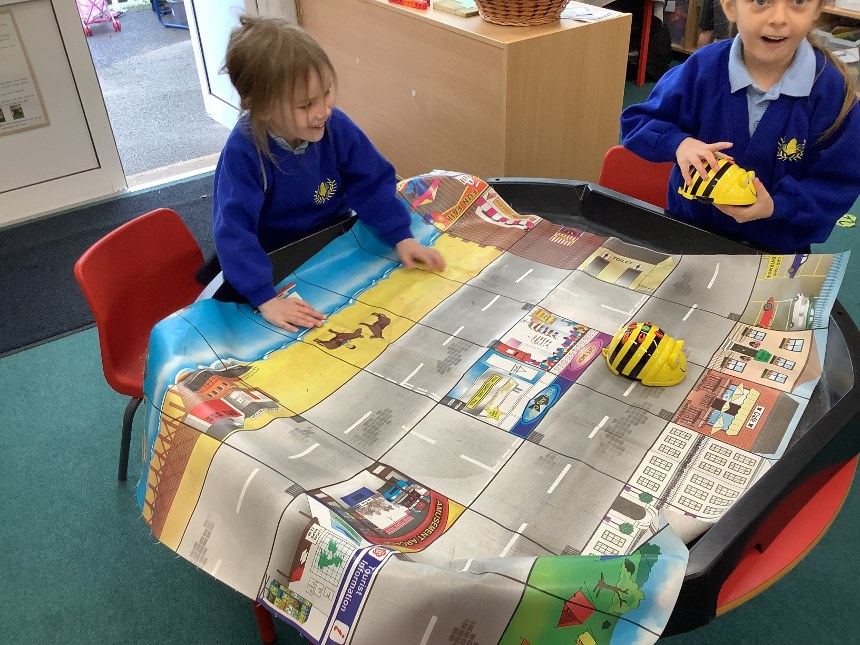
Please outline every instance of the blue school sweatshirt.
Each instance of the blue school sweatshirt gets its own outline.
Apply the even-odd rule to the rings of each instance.
[[[283,147],[270,136],[268,142],[275,159],[274,163],[258,152],[251,138],[247,116],[241,118],[229,136],[216,167],[214,181],[213,237],[224,276],[255,308],[275,296],[271,264],[267,253],[303,237],[310,232],[336,221],[353,210],[386,242],[393,246],[410,236],[410,215],[396,193],[396,179],[393,167],[377,150],[362,131],[342,112],[335,108],[327,124],[323,138],[296,152]]]
[[[816,49],[816,78],[809,97],[781,95],[769,104],[751,138],[745,87],[732,94],[729,81],[729,54],[732,40],[710,44],[691,55],[684,63],[669,70],[656,85],[646,103],[630,106],[621,115],[622,144],[645,159],[657,162],[675,161],[675,150],[685,138],[692,137],[708,143],[730,140],[734,145],[725,151],[745,170],[754,170],[775,202],[772,217],[740,224],[711,205],[688,200],[677,193],[684,182],[677,164],[670,176],[667,210],[676,217],[730,238],[749,242],[789,254],[827,239],[837,220],[849,210],[860,193],[860,110],[856,102],[839,129],[823,142],[815,143],[821,134],[834,123],[845,95],[845,81],[838,69]]]

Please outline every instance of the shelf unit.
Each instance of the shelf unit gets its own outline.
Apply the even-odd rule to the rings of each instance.
[[[675,51],[688,54],[692,54],[695,50],[699,32],[698,26],[699,20],[700,2],[703,0],[689,0],[687,8],[687,14],[685,30],[682,42],[678,43],[672,43],[672,49]]]
[[[829,28],[838,22],[842,22],[846,19],[851,22],[856,21],[859,29],[860,27],[860,11],[856,10],[834,7],[836,6],[824,6],[821,13],[826,16],[823,20],[825,25]],[[860,99],[860,81],[857,84],[857,95]]]
[[[823,13],[854,19],[860,21],[860,11],[840,8],[833,6],[825,6],[822,11]]]

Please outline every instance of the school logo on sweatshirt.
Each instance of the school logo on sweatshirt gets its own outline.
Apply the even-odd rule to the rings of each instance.
[[[314,200],[315,204],[319,205],[323,204],[332,198],[338,189],[336,181],[331,179],[325,181],[320,183],[314,194]]]
[[[780,138],[777,148],[777,157],[779,160],[790,161],[795,161],[800,160],[803,156],[806,145],[806,140],[800,143],[798,143],[797,139],[793,138],[786,142],[784,138]]]

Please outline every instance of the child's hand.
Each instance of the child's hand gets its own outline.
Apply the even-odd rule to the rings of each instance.
[[[415,268],[417,262],[432,270],[443,271],[445,268],[445,261],[443,257],[437,250],[426,247],[419,243],[413,238],[407,238],[396,244],[395,249],[401,261],[407,269]]]
[[[721,142],[708,144],[688,136],[687,140],[683,140],[676,150],[676,159],[685,182],[688,186],[691,182],[690,166],[694,167],[701,177],[708,177],[702,161],[706,162],[714,171],[718,168],[717,160],[718,156],[734,160],[729,156],[719,152],[734,145],[730,142]]]
[[[774,213],[774,203],[772,198],[758,177],[753,178],[757,196],[757,201],[753,204],[749,206],[731,206],[714,204],[715,207],[738,222],[743,223],[759,219],[769,218]]]
[[[305,301],[298,298],[289,297],[285,298],[275,297],[259,306],[259,311],[268,322],[291,332],[297,332],[299,327],[320,327],[326,315],[316,310]]]

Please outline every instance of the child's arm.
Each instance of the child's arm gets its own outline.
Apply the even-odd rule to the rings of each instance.
[[[215,176],[213,222],[213,238],[224,276],[240,294],[244,296],[255,308],[276,296],[272,279],[272,264],[258,238],[257,233],[265,195],[262,189],[259,160],[252,148],[246,149],[233,145],[229,140],[219,160]]]
[[[655,162],[677,161],[676,154],[680,145],[688,138],[698,139],[699,125],[694,118],[699,112],[696,102],[695,82],[698,71],[698,58],[695,54],[684,63],[669,69],[654,87],[648,99],[643,103],[631,105],[622,112],[620,121],[623,146],[644,159]]]
[[[363,132],[342,112],[335,110],[330,121],[336,130],[334,138],[337,149],[339,172],[344,180],[350,207],[358,213],[360,219],[373,228],[381,239],[396,249],[401,260],[408,269],[414,267],[416,261],[432,269],[444,270],[445,260],[437,250],[425,247],[413,238],[410,230],[411,218],[406,208],[396,195],[396,179],[393,167],[378,151]]]

